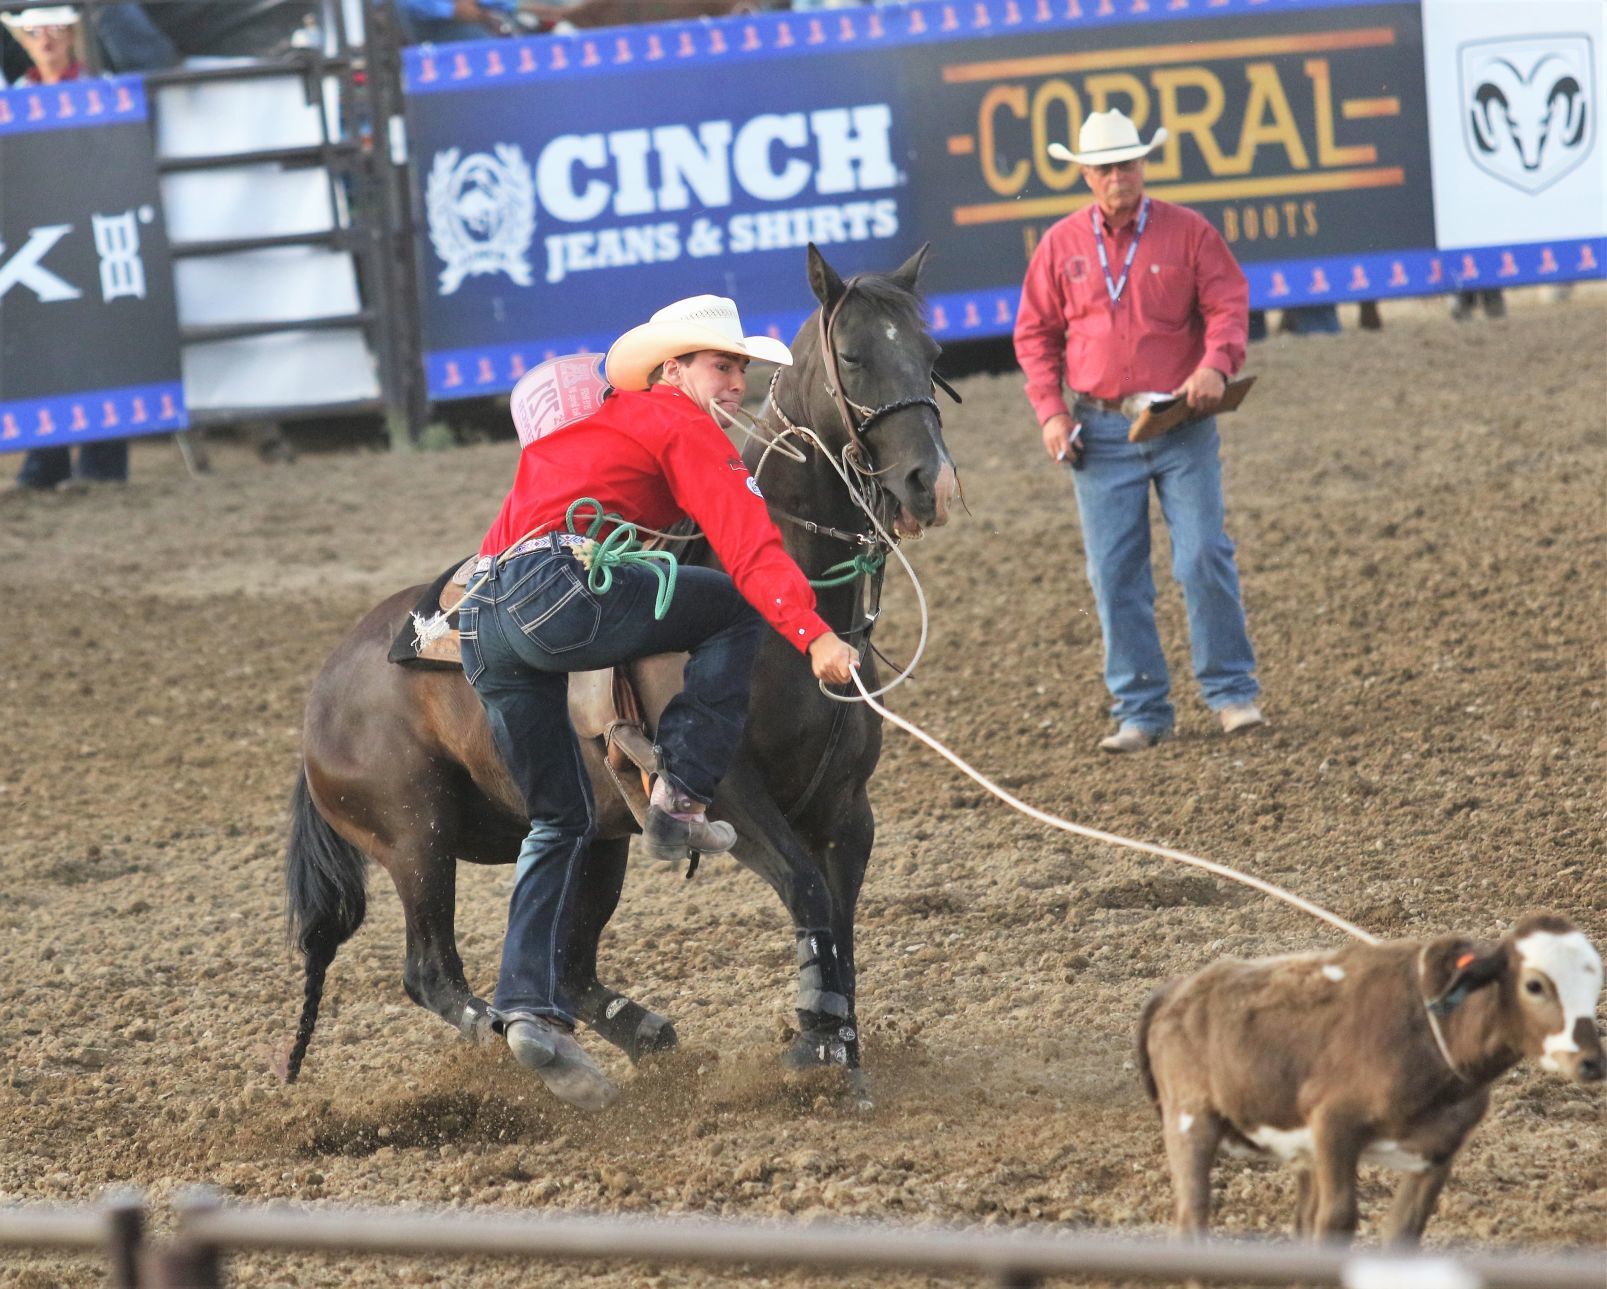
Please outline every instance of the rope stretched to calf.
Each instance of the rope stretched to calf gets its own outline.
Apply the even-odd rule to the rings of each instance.
[[[878,702],[877,697],[905,680],[913,671],[926,645],[929,618],[924,593],[915,572],[845,469],[810,429],[787,421],[787,430],[814,443],[842,479],[850,494],[908,574],[918,602],[921,625],[920,641],[909,665],[892,681],[873,692],[866,689],[857,669],[850,674],[858,695],[836,693],[821,684],[821,691],[836,702],[864,702],[885,719],[932,748],[993,795],[1025,815],[1054,828],[1107,844],[1128,848],[1192,866],[1258,890],[1330,924],[1370,946],[1380,943],[1376,937],[1316,904],[1271,883],[1227,866],[1175,849],[1147,843],[1068,821],[1023,802],[984,776],[926,732]]]
[[[1052,827],[1097,841],[1139,851],[1195,867],[1246,885],[1289,904],[1328,923],[1366,944],[1379,944],[1376,937],[1316,904],[1273,884],[1230,867],[1178,850],[1128,838],[1068,821],[1023,802],[987,778],[919,727],[889,710],[864,688],[856,669],[852,678],[862,700],[884,718],[933,749],[993,795],[1027,816]]]

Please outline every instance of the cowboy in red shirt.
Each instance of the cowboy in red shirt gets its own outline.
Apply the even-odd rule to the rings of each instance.
[[[604,668],[656,653],[689,652],[683,691],[665,708],[656,731],[661,770],[654,782],[642,841],[648,856],[670,860],[731,849],[737,833],[704,813],[742,740],[753,662],[766,623],[809,657],[814,675],[828,683],[847,684],[858,654],[820,619],[806,577],[784,550],[756,483],[719,426],[739,414],[749,359],[791,364],[788,347],[768,337],[745,336],[731,300],[703,295],[670,305],[614,342],[603,365],[614,391],[592,415],[533,440],[521,453],[515,481],[480,549],[486,566],[458,609],[464,671],[482,701],[498,749],[525,801],[531,828],[520,851],[493,1013],[518,1061],[535,1070],[556,1096],[585,1109],[601,1109],[617,1091],[574,1039],[572,1002],[560,996],[580,874],[596,829],[593,797],[567,710],[567,672]],[[606,594],[593,593],[568,526],[569,507],[583,497],[628,522],[659,530],[689,516],[701,528],[727,571],[679,567],[670,602],[659,613],[657,576],[642,563],[618,566]],[[594,510],[576,515],[576,527],[589,526]]]
[[[1096,200],[1053,225],[1037,246],[1027,272],[1013,338],[1047,455],[1072,467],[1090,579],[1103,632],[1106,680],[1119,728],[1099,745],[1114,754],[1143,750],[1171,733],[1174,718],[1167,669],[1154,620],[1154,585],[1150,562],[1149,492],[1153,485],[1171,535],[1174,576],[1184,587],[1194,668],[1205,699],[1228,733],[1261,723],[1254,655],[1247,635],[1232,544],[1225,534],[1214,411],[1245,356],[1248,316],[1247,281],[1218,232],[1197,213],[1144,194],[1144,158],[1168,137],[1162,128],[1144,145],[1133,122],[1115,109],[1090,115],[1081,128],[1078,152],[1050,143],[1050,155],[1077,163]],[[1198,418],[1148,443],[1129,443],[1128,428],[1145,400],[1182,394]]]

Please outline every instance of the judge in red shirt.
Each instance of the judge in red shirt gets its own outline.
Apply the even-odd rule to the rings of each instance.
[[[766,623],[809,657],[815,676],[832,684],[847,684],[858,654],[820,619],[806,577],[784,550],[756,482],[719,426],[740,410],[749,358],[790,365],[788,347],[768,337],[745,336],[732,300],[703,295],[672,304],[614,342],[604,364],[613,392],[593,414],[525,446],[512,487],[481,546],[486,569],[459,606],[462,659],[467,677],[481,699],[498,749],[525,801],[531,828],[520,851],[493,1013],[518,1061],[533,1069],[558,1097],[588,1110],[606,1107],[617,1091],[573,1038],[573,1002],[561,995],[579,875],[595,832],[594,802],[567,711],[567,672],[604,668],[656,653],[687,651],[683,691],[663,711],[656,735],[662,770],[654,782],[643,838],[647,855],[670,860],[731,849],[737,833],[704,812],[742,739],[753,662]],[[641,563],[618,566],[606,593],[592,592],[565,514],[579,498],[592,498],[625,521],[660,530],[689,516],[706,535],[727,571],[680,567],[670,602],[659,615],[657,576]]]
[[[1071,466],[1090,579],[1102,628],[1107,684],[1118,729],[1099,744],[1113,754],[1143,751],[1171,733],[1174,721],[1167,668],[1154,619],[1154,584],[1150,561],[1149,493],[1153,486],[1171,534],[1173,575],[1184,589],[1194,670],[1207,704],[1228,733],[1261,724],[1254,656],[1246,631],[1233,546],[1225,533],[1215,410],[1245,356],[1248,316],[1247,281],[1218,232],[1199,214],[1144,194],[1144,158],[1167,138],[1164,128],[1144,145],[1133,122],[1115,109],[1086,118],[1076,151],[1051,143],[1050,155],[1077,163],[1096,200],[1050,227],[1030,261],[1014,333],[1015,348],[1048,457]],[[1146,443],[1128,443],[1128,428],[1147,397],[1184,395],[1197,418]]]

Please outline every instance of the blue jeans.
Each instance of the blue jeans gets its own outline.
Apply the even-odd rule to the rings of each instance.
[[[128,442],[124,439],[87,441],[78,447],[77,471],[72,468],[71,449],[67,447],[35,448],[27,452],[16,479],[20,486],[43,489],[51,488],[72,477],[101,482],[120,482],[128,479]]]
[[[605,668],[657,653],[688,651],[683,691],[664,709],[656,738],[664,776],[674,788],[707,803],[742,741],[752,669],[764,623],[722,571],[681,567],[671,605],[663,621],[653,619],[656,576],[641,566],[617,569],[609,592],[596,596],[587,587],[587,573],[568,551],[540,551],[514,556],[493,573],[459,608],[461,654],[467,677],[483,703],[496,746],[524,800],[531,826],[519,855],[494,1006],[500,1018],[524,1013],[574,1021],[572,1000],[561,997],[578,879],[596,827],[594,800],[567,707],[567,672]]]
[[[1339,334],[1342,329],[1336,306],[1331,303],[1296,307],[1284,310],[1280,322],[1280,328],[1297,335],[1316,334]]]
[[[1110,711],[1121,724],[1157,734],[1169,731],[1174,721],[1167,667],[1154,618],[1155,586],[1151,566],[1149,494],[1153,485],[1171,536],[1173,576],[1184,590],[1194,671],[1207,705],[1214,710],[1255,700],[1260,688],[1254,677],[1255,660],[1246,629],[1232,542],[1225,534],[1218,437],[1214,417],[1187,424],[1146,443],[1128,443],[1128,418],[1081,403],[1075,412],[1083,427],[1085,465],[1073,475],[1091,584],[1103,634],[1106,684],[1115,700]]]

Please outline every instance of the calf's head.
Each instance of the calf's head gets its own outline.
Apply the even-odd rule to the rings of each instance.
[[[1603,962],[1589,940],[1566,919],[1552,915],[1529,915],[1498,944],[1475,947],[1453,938],[1434,942],[1426,953],[1430,978],[1444,982],[1433,1005],[1438,1012],[1452,1010],[1470,992],[1492,984],[1501,990],[1499,1021],[1510,1046],[1549,1070],[1579,1082],[1600,1082],[1607,1073],[1602,1040],[1595,1023],[1596,1004],[1603,987]]]

